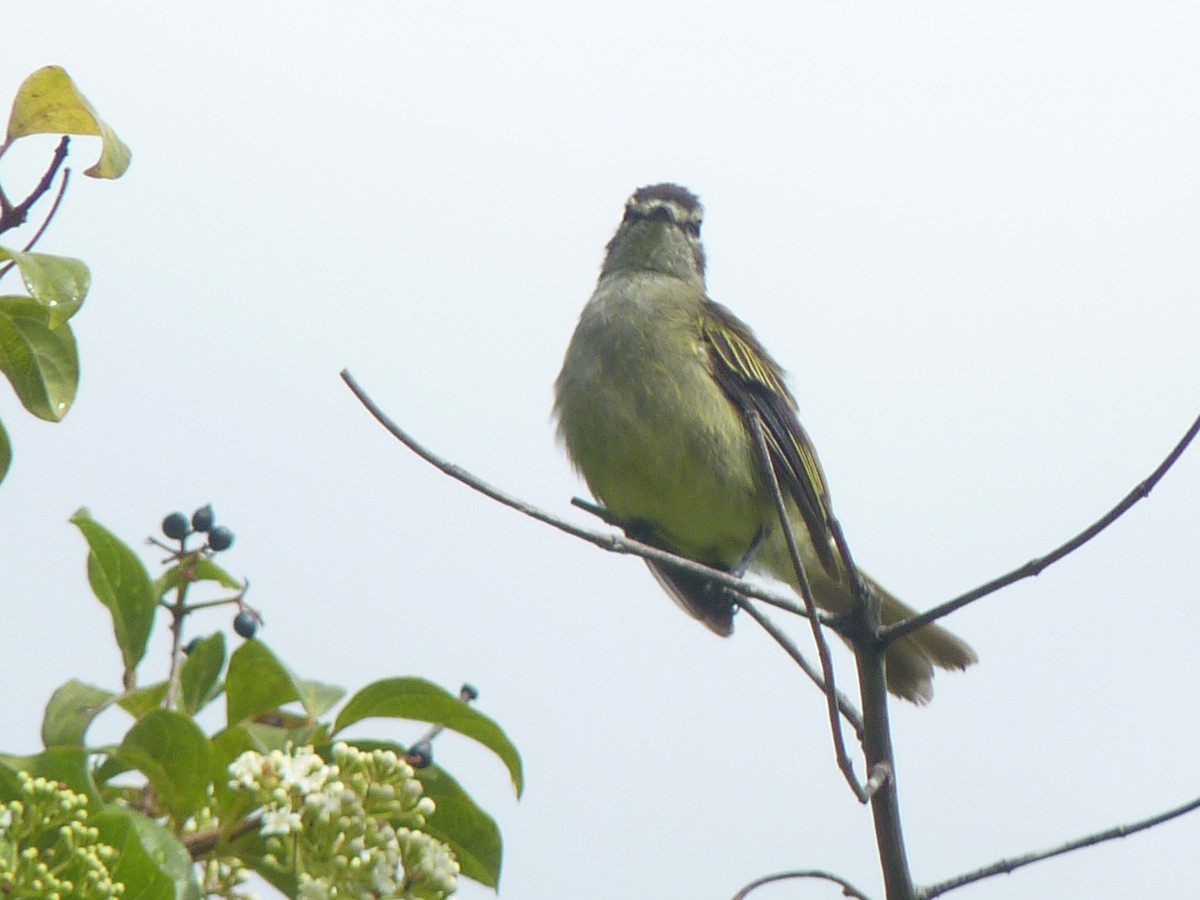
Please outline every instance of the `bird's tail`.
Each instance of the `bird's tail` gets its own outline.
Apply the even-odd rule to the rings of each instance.
[[[978,658],[972,648],[950,631],[936,624],[930,624],[898,639],[889,646],[885,656],[887,687],[891,693],[917,704],[926,704],[933,696],[933,667],[951,670],[961,670],[977,662]],[[915,611],[868,579],[867,580],[882,599],[881,617],[883,625],[891,625],[915,615]]]

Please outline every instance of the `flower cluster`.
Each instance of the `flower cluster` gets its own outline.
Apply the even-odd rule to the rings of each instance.
[[[299,870],[298,896],[304,900],[334,900],[338,898],[394,898],[398,900],[440,900],[456,891],[459,867],[448,847],[419,830],[435,809],[410,767],[399,755],[387,750],[362,751],[340,742],[333,747],[333,763],[326,763],[310,746],[266,753],[245,752],[229,766],[231,788],[248,792],[260,806],[261,833],[266,839],[270,861],[284,870]]]
[[[105,900],[123,895],[126,887],[110,877],[119,853],[112,847],[99,841],[99,830],[88,825],[87,798],[55,782],[23,772],[16,772],[20,797],[0,807],[0,896],[40,897],[49,900]]]

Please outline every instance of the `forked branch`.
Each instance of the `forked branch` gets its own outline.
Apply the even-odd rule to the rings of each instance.
[[[1078,534],[1051,552],[1035,559],[958,597],[898,623],[881,629],[880,637],[887,644],[949,614],[966,605],[1020,580],[1038,575],[1048,567],[1081,547],[1112,524],[1139,501],[1149,496],[1153,489],[1182,455],[1200,430],[1199,415],[1180,440],[1154,471],[1107,513]]]

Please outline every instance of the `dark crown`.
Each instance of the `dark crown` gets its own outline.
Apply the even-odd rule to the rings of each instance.
[[[626,204],[625,221],[640,219],[668,219],[676,225],[697,235],[703,219],[703,207],[697,197],[687,189],[671,182],[641,187],[629,199]]]

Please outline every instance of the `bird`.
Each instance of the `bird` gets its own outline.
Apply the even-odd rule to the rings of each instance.
[[[833,541],[831,507],[825,476],[782,369],[745,322],[707,294],[705,253],[700,234],[705,211],[695,193],[675,183],[659,183],[639,188],[627,200],[619,227],[607,246],[596,287],[581,313],[555,384],[554,410],[558,434],[571,461],[609,517],[637,539],[720,570],[740,573],[746,566],[800,589],[750,422],[758,416],[815,604],[834,615],[850,613],[855,602],[849,575]],[[934,667],[959,671],[978,661],[975,652],[963,640],[934,622],[889,643],[884,659],[888,692],[918,705],[932,699]],[[719,636],[731,636],[736,604],[708,578],[648,559],[651,572],[682,609]],[[881,600],[881,624],[892,625],[916,613],[862,572],[863,583]]]

